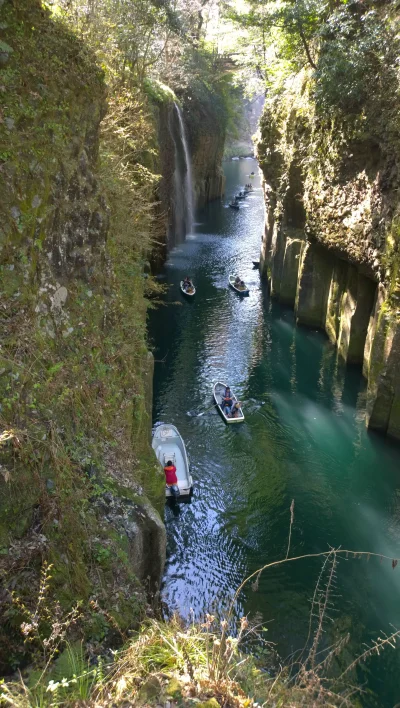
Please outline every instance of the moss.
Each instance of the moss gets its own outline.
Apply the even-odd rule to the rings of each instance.
[[[149,99],[154,101],[157,103],[167,103],[175,102],[180,103],[174,92],[170,87],[160,81],[153,78],[146,77],[143,83],[144,90]]]
[[[181,685],[177,678],[173,677],[169,681],[166,687],[165,691],[167,695],[172,697],[173,698],[178,698],[181,694]]]
[[[105,522],[99,501],[106,491],[141,505],[149,497],[162,513],[165,486],[148,442],[151,423],[148,382],[151,373],[146,338],[147,305],[142,267],[150,249],[154,215],[151,209],[158,177],[142,164],[120,165],[127,151],[124,139],[140,142],[143,160],[153,153],[156,137],[146,98],[134,87],[110,98],[114,123],[106,124],[99,151],[99,123],[105,112],[105,80],[93,56],[60,20],[52,18],[45,8],[27,1],[5,5],[6,37],[14,50],[5,69],[0,70],[5,121],[0,122],[0,186],[2,194],[0,228],[1,308],[6,313],[0,361],[0,425],[11,434],[10,441],[0,447],[2,474],[0,478],[0,571],[6,587],[11,583],[29,607],[33,604],[43,558],[53,564],[53,590],[65,610],[80,600],[86,605],[94,594],[104,611],[113,611],[123,629],[135,624],[143,613],[146,596],[137,579],[128,554],[127,539]],[[0,662],[13,654],[10,645],[19,646],[18,621],[10,623],[14,608],[8,603],[0,607],[1,618],[8,629],[0,640]],[[104,618],[91,617],[86,634],[104,632]],[[62,305],[54,307],[54,297],[64,288],[66,295]],[[12,542],[13,554],[6,552]]]

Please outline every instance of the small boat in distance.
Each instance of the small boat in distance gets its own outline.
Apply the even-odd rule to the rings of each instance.
[[[236,292],[241,295],[249,295],[249,290],[243,283],[244,287],[240,285],[236,284],[236,277],[238,277],[231,274],[229,276],[229,284],[232,288]]]
[[[235,200],[238,200],[245,199],[246,195],[243,191],[239,192],[239,194],[235,196]]]
[[[255,268],[259,268],[260,264],[260,261],[252,261],[254,269]]]
[[[190,472],[188,459],[184,442],[176,427],[171,424],[160,424],[155,429],[152,440],[152,447],[158,460],[164,469],[170,460],[176,468],[176,474],[178,482],[179,496],[190,496],[192,492],[193,482]],[[166,497],[171,497],[175,496],[171,491],[170,487],[166,486],[165,491]]]
[[[234,209],[239,210],[240,208],[239,203],[238,205],[237,201],[233,201],[229,202],[229,207],[230,207]]]
[[[192,287],[186,286],[184,285],[184,281],[180,281],[180,287],[182,294],[186,296],[192,297],[196,294],[196,289],[192,283]]]
[[[226,415],[221,406],[222,401],[226,386],[227,385],[221,382],[217,382],[214,386],[213,394],[218,410],[226,423],[229,424],[240,423],[244,421],[244,415],[240,406],[239,411],[237,417],[229,417],[229,415]],[[232,400],[237,403],[237,398],[231,390]]]

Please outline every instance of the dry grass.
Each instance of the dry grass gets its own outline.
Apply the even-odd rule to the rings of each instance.
[[[79,660],[69,645],[62,668],[45,663],[34,684],[29,678],[5,684],[1,687],[0,704],[21,708],[62,705],[86,705],[94,708],[131,705],[156,706],[172,700],[172,706],[184,706],[213,700],[208,707],[249,708],[256,705],[269,706],[352,706],[361,689],[354,684],[358,665],[387,648],[395,648],[400,631],[396,630],[389,636],[383,634],[371,643],[362,653],[343,668],[343,651],[349,640],[348,634],[327,647],[325,628],[334,607],[332,599],[334,593],[338,555],[346,554],[356,558],[377,555],[332,549],[324,553],[288,558],[268,564],[251,575],[242,583],[241,588],[255,576],[278,564],[296,562],[311,557],[321,557],[323,562],[311,603],[309,629],[303,649],[285,662],[280,662],[272,645],[267,643],[267,659],[261,664],[245,651],[247,639],[262,641],[257,629],[245,616],[235,620],[233,603],[226,618],[221,621],[208,614],[203,622],[186,625],[176,616],[168,622],[148,620],[131,637],[122,650],[114,653],[114,659],[105,666],[100,657],[93,668],[83,658]],[[31,614],[30,626],[34,625],[35,616],[48,616],[46,597],[48,587],[48,573],[45,569],[36,610]],[[21,628],[27,639],[33,635],[36,642],[41,638],[37,628],[26,632],[26,622]],[[58,631],[52,631],[50,636],[60,637]],[[291,527],[293,523],[293,506],[291,512]]]

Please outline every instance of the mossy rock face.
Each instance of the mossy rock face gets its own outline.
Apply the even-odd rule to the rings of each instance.
[[[309,326],[324,327],[325,323],[328,298],[333,266],[333,261],[319,245],[308,243],[302,253],[296,300],[296,314],[298,322]]]
[[[257,148],[259,162],[265,178],[264,188],[267,208],[266,228],[261,249],[261,271],[269,280],[272,294],[292,302],[297,265],[283,254],[286,238],[281,238],[288,226],[302,229],[305,240],[300,256],[295,307],[298,323],[324,328],[346,362],[363,365],[363,373],[368,379],[367,420],[371,427],[400,439],[399,405],[400,350],[397,331],[400,320],[400,220],[398,196],[400,185],[400,168],[393,156],[399,154],[400,145],[399,98],[384,104],[375,96],[362,106],[359,112],[347,113],[332,104],[327,114],[318,102],[318,75],[304,67],[279,93],[267,96]],[[381,66],[381,86],[394,79],[389,66]],[[285,268],[288,276],[284,282]]]
[[[18,627],[26,619],[10,600],[12,589],[29,610],[36,607],[41,565],[46,561],[52,565],[49,594],[58,599],[64,612],[81,601],[87,619],[83,634],[101,639],[107,631],[107,613],[124,630],[137,624],[146,610],[147,591],[139,581],[148,575],[157,590],[165,556],[165,532],[161,518],[166,484],[150,447],[152,359],[147,350],[145,285],[141,268],[148,257],[144,235],[151,230],[148,208],[154,197],[154,175],[142,187],[148,172],[141,170],[142,212],[136,211],[133,187],[121,179],[118,164],[120,146],[116,137],[111,146],[101,144],[99,128],[106,111],[106,88],[103,73],[92,54],[60,20],[54,19],[40,3],[24,1],[4,4],[5,40],[14,48],[1,72],[2,98],[0,193],[0,306],[8,315],[2,333],[0,365],[1,432],[6,431],[0,445],[0,574],[4,590],[0,594],[0,623],[5,629],[0,638],[0,671],[14,669],[26,661],[27,651]],[[101,611],[94,610],[88,602],[95,596]]]

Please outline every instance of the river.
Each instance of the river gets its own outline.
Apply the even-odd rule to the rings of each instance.
[[[227,201],[255,170],[254,189],[238,212],[214,201],[198,214],[194,233],[170,253],[163,273],[170,288],[165,298],[167,305],[150,314],[150,335],[156,359],[154,383],[154,420],[175,423],[186,442],[191,460],[195,491],[191,503],[165,509],[168,544],[162,599],[185,618],[217,610],[221,615],[243,578],[265,564],[286,556],[291,502],[295,503],[290,555],[296,556],[336,547],[380,553],[400,559],[400,446],[367,431],[364,420],[366,385],[359,368],[343,367],[324,333],[295,325],[293,311],[272,300],[251,261],[258,259],[264,222],[264,207],[256,161],[244,160],[225,163]],[[361,643],[373,639],[380,631],[392,632],[391,623],[400,628],[400,564],[394,571],[390,561],[342,558],[337,567],[334,604],[327,626],[329,639],[352,633],[344,655],[346,661],[361,651]],[[262,575],[256,590],[247,585],[236,608],[268,627],[267,636],[284,659],[304,644],[308,629],[311,599],[322,564],[321,559],[307,559],[274,567]],[[357,681],[365,683],[364,706],[393,706],[400,698],[398,675],[400,667],[399,653],[388,648],[379,659],[373,658],[357,670]],[[212,385],[217,380],[228,382],[244,403],[245,424],[227,427],[212,406]],[[242,299],[226,286],[229,272],[239,273],[250,288],[250,296]],[[184,301],[179,292],[179,281],[188,273],[198,287],[194,301]],[[204,416],[195,417],[193,413],[207,411]]]

